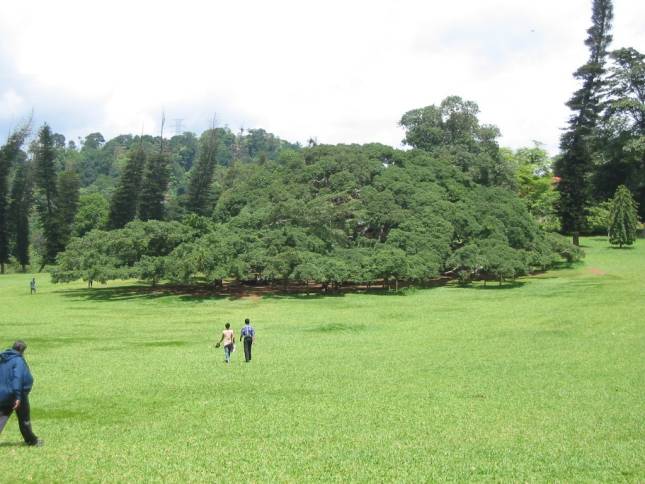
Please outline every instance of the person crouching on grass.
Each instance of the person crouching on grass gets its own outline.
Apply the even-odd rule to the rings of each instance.
[[[234,331],[230,329],[230,323],[225,323],[225,329],[222,333],[220,340],[215,344],[218,349],[223,342],[224,349],[225,361],[228,365],[230,362],[231,353],[234,351],[235,338]]]

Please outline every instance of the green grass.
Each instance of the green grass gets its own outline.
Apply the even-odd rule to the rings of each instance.
[[[604,239],[586,239],[586,263],[530,278],[511,288],[445,286],[397,295],[350,294],[340,297],[196,298],[137,292],[131,286],[85,289],[83,284],[52,285],[40,274],[38,295],[29,296],[29,275],[0,276],[0,344],[7,346],[18,337],[30,344],[26,354],[36,380],[31,399],[34,430],[47,441],[43,448],[23,448],[14,416],[0,438],[0,480],[73,481],[361,481],[365,482],[461,480],[490,481],[645,481],[645,281],[645,241],[628,250],[610,249]],[[246,366],[239,350],[228,368],[223,362],[223,351],[212,348],[225,322],[231,320],[237,333],[245,317],[250,317],[259,333],[253,363]]]

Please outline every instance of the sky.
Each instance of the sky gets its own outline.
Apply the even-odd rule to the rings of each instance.
[[[481,122],[497,125],[502,133],[500,144],[515,149],[539,142],[556,155],[560,135],[570,113],[564,104],[578,86],[571,73],[587,61],[586,31],[590,24],[592,0],[306,0],[167,1],[125,0],[98,1],[94,0],[0,0],[0,142],[32,112],[35,128],[45,122],[71,140],[99,131],[107,138],[126,133],[159,134],[162,112],[166,118],[166,134],[173,135],[177,118],[182,130],[200,133],[213,123],[234,129],[262,128],[292,142],[347,143],[382,142],[399,148],[405,132],[397,125],[405,111],[440,103],[446,96],[457,95],[479,104]],[[645,0],[614,0],[613,48],[630,46],[645,52]]]

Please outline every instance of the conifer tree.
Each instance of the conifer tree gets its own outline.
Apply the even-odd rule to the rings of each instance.
[[[198,160],[192,171],[189,184],[187,196],[187,209],[192,212],[204,216],[208,216],[212,211],[212,199],[211,186],[213,179],[214,170],[216,165],[217,135],[215,128],[211,128],[201,143],[199,156]]]
[[[45,252],[42,256],[42,264],[40,270],[47,264],[55,262],[56,255],[62,250],[61,229],[59,218],[57,213],[58,191],[55,163],[56,154],[52,132],[46,123],[40,130],[35,155],[35,177],[37,189],[37,207],[45,239]]]
[[[32,182],[29,173],[29,166],[25,163],[20,163],[17,167],[13,181],[10,200],[9,214],[12,236],[12,251],[13,255],[21,266],[23,272],[26,271],[26,266],[30,264],[29,246],[30,238],[29,215],[32,203]]]
[[[148,157],[144,173],[142,184],[139,211],[139,218],[144,221],[151,220],[163,220],[165,211],[164,206],[165,197],[169,182],[170,175],[169,168],[169,159],[167,155],[164,151],[163,142],[163,129],[165,118],[162,119],[160,142],[159,152]]]
[[[0,149],[0,273],[4,273],[5,269],[5,265],[9,260],[10,244],[9,239],[8,206],[8,195],[9,173],[12,165],[16,157],[19,153],[22,145],[29,132],[29,122],[10,135],[8,140]]]
[[[60,238],[61,248],[64,249],[71,237],[75,215],[78,209],[79,198],[80,180],[78,173],[72,167],[68,167],[66,170],[58,175],[58,196],[59,200],[57,217],[60,224]]]
[[[594,133],[602,106],[601,101],[607,49],[612,39],[610,32],[613,11],[612,0],[594,0],[592,10],[592,25],[587,31],[589,35],[585,42],[590,51],[589,60],[574,73],[574,77],[582,81],[582,87],[574,93],[567,105],[573,112],[569,120],[568,130],[562,135],[560,145],[562,155],[555,165],[555,173],[560,179],[558,186],[560,197],[558,211],[562,224],[562,231],[573,234],[573,243],[579,246],[579,233],[584,223],[586,210],[590,194],[592,159],[591,138]]]
[[[624,185],[620,185],[617,189],[611,204],[609,223],[609,242],[613,245],[618,245],[622,248],[623,245],[632,245],[636,238],[638,220],[637,219],[637,207],[630,191]]]
[[[135,219],[139,202],[139,192],[141,188],[143,171],[146,163],[146,155],[141,143],[130,155],[110,203],[110,210],[108,218],[108,229],[118,229],[124,227],[126,224]]]

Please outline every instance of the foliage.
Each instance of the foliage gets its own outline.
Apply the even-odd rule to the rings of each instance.
[[[78,206],[73,225],[73,235],[76,237],[81,237],[92,230],[97,229],[104,229],[108,221],[109,203],[101,193],[95,192],[80,195]]]
[[[582,81],[582,87],[575,92],[567,105],[573,112],[569,121],[569,127],[561,138],[562,155],[555,163],[555,173],[559,178],[558,189],[560,196],[557,207],[564,232],[573,234],[574,244],[578,245],[577,237],[583,227],[587,208],[591,194],[591,177],[592,167],[591,163],[593,148],[590,143],[590,138],[594,133],[602,106],[601,97],[604,84],[603,76],[607,54],[607,49],[612,37],[609,33],[613,14],[612,0],[594,0],[592,10],[592,25],[588,30],[588,37],[585,42],[590,51],[589,60],[574,73],[574,77]]]
[[[122,228],[136,217],[138,207],[144,167],[146,163],[146,155],[141,143],[130,152],[130,153],[116,189],[111,199],[108,220],[108,228],[113,229]]]
[[[607,235],[608,228],[611,202],[609,201],[605,201],[593,205],[589,208],[586,220],[584,232],[588,234]]]
[[[209,215],[212,213],[213,205],[212,181],[215,168],[217,162],[216,158],[218,141],[217,136],[217,130],[212,129],[202,135],[202,139],[197,163],[191,172],[187,195],[187,199],[186,206],[189,211],[201,215]]]
[[[645,216],[645,55],[632,48],[622,48],[611,53],[612,62],[607,79],[607,88],[604,100],[604,110],[596,143],[597,154],[595,158],[598,166],[594,175],[594,195],[597,200],[605,200],[612,197],[618,186],[622,184],[628,187],[639,204],[641,218]]]
[[[543,269],[552,265],[558,257],[520,199],[507,189],[477,185],[449,160],[422,150],[399,151],[382,145],[348,146],[317,145],[300,151],[286,152],[284,158],[255,163],[235,163],[214,173],[220,193],[211,219],[192,213],[172,229],[187,234],[162,253],[152,254],[133,249],[146,237],[139,231],[168,226],[161,222],[139,222],[124,229],[108,232],[107,239],[116,241],[104,247],[105,255],[116,258],[116,269],[127,267],[132,276],[157,283],[163,279],[188,285],[203,281],[219,287],[225,279],[286,285],[292,282],[316,283],[327,289],[337,289],[348,284],[407,284],[423,284],[445,272],[470,271],[471,277],[513,278],[534,268]],[[480,267],[466,268],[452,254],[473,243],[481,253]],[[501,257],[492,253],[499,249]]]
[[[406,129],[405,143],[413,147],[437,154],[450,161],[472,177],[477,182],[486,185],[504,186],[510,188],[514,186],[512,167],[508,165],[500,154],[496,138],[500,136],[499,130],[493,125],[480,125],[477,115],[480,108],[472,101],[465,101],[455,95],[443,100],[439,106],[432,105],[405,113],[399,124]]]
[[[23,272],[26,270],[26,266],[30,264],[30,253],[29,249],[30,237],[29,215],[33,201],[32,188],[32,180],[30,174],[30,166],[25,162],[21,162],[17,168],[13,180],[10,200],[9,213],[10,228],[13,235],[12,254],[20,265]]]
[[[636,238],[638,225],[637,206],[629,190],[623,184],[617,189],[611,204],[609,219],[609,244],[622,246],[625,245],[632,245]]]
[[[559,234],[553,233],[549,233],[547,236],[548,241],[553,251],[569,263],[581,261],[580,260],[586,256],[584,252],[581,248],[570,243],[567,238]]]
[[[60,233],[60,242],[63,248],[66,246],[72,236],[73,226],[79,203],[79,196],[80,182],[78,174],[72,169],[67,169],[58,175],[58,192],[57,215]]]
[[[52,281],[57,282],[66,282],[77,279],[83,279],[90,283],[94,281],[105,282],[115,279],[124,279],[135,277],[157,283],[161,272],[165,267],[164,260],[177,246],[194,238],[194,232],[191,228],[176,222],[147,221],[149,222],[133,221],[121,229],[110,231],[93,230],[81,238],[73,238],[66,251],[58,257],[57,266],[52,269]]]
[[[46,124],[40,129],[35,150],[35,175],[37,192],[36,203],[45,241],[42,265],[54,263],[57,255],[64,247],[64,240],[63,229],[58,211],[58,183],[55,163],[56,151],[53,134],[49,126]]]
[[[560,224],[555,210],[559,197],[552,169],[552,161],[540,143],[534,142],[534,146],[530,148],[520,148],[514,152],[507,149],[501,150],[502,155],[510,165],[515,167],[516,184],[518,196],[524,200],[530,213],[534,216],[539,226],[546,231],[560,231]]]
[[[169,182],[169,160],[162,148],[159,153],[148,156],[143,176],[139,206],[139,218],[144,221],[149,220],[160,220],[164,219],[164,208],[166,193]]]
[[[10,250],[10,244],[9,203],[9,174],[12,166],[21,153],[21,148],[30,130],[28,123],[11,133],[6,143],[0,147],[0,273],[4,273],[5,265],[9,260]]]

